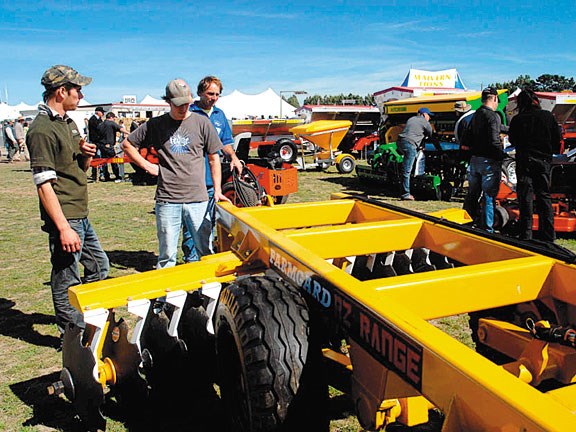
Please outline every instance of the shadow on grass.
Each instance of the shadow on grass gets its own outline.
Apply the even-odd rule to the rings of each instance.
[[[34,427],[40,425],[53,428],[65,432],[74,432],[82,430],[75,416],[72,404],[61,398],[49,396],[47,393],[47,387],[59,379],[59,372],[55,372],[50,374],[38,377],[10,385],[10,389],[20,400],[33,409],[33,415],[22,424],[23,427]]]
[[[141,402],[137,412],[130,412],[121,404],[114,399],[107,396],[106,401],[100,408],[103,415],[108,421],[112,420],[123,424],[128,432],[145,432],[153,430],[164,430],[173,432],[193,430],[199,432],[207,432],[215,430],[222,430],[218,426],[222,421],[222,414],[219,398],[213,393],[192,394],[184,392],[185,388],[180,388],[181,392],[166,391],[159,394],[154,398]],[[73,403],[64,398],[48,395],[47,387],[60,379],[59,372],[52,373],[10,385],[11,391],[25,404],[33,409],[33,415],[22,423],[22,427],[33,427],[40,426],[52,428],[65,432],[77,432],[95,429],[86,424],[81,422],[77,416]]]
[[[321,177],[319,180],[339,185],[345,189],[341,192],[346,192],[351,194],[363,196],[381,195],[385,197],[396,198],[400,195],[392,190],[388,190],[381,184],[376,183],[372,184],[361,184],[357,176],[344,176],[338,173],[330,173],[325,177]]]
[[[48,315],[40,313],[33,313],[27,314],[13,307],[17,304],[13,301],[5,298],[0,298],[0,334],[27,342],[34,345],[48,347],[55,347],[59,346],[60,342],[58,337],[38,333],[33,327],[34,324],[55,324],[55,319],[52,315]]]
[[[157,261],[157,255],[149,251],[127,251],[115,250],[106,252],[109,258],[111,264],[119,268],[126,269],[133,269],[139,272],[142,272],[155,269]]]

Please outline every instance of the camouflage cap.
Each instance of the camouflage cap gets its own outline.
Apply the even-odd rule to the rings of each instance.
[[[81,75],[71,67],[63,65],[55,65],[45,71],[41,79],[41,84],[47,89],[61,86],[69,83],[74,85],[83,86],[90,84],[93,78]]]

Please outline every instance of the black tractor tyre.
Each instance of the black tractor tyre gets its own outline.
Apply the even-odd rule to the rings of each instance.
[[[344,156],[337,164],[337,170],[342,174],[348,174],[353,172],[355,167],[355,161],[353,157],[349,156]]]
[[[222,194],[228,198],[236,207],[245,207],[241,200],[236,190],[233,181],[222,184]],[[257,206],[260,201],[258,194],[256,190],[247,188],[245,191],[246,196],[249,206]]]
[[[260,145],[257,147],[257,151],[258,157],[262,158],[266,158],[272,150],[273,149],[273,145],[269,144],[271,145]]]
[[[291,139],[286,138],[279,139],[273,146],[271,150],[277,152],[280,156],[283,162],[290,163],[290,164],[296,161],[298,155],[298,151],[295,143]]]
[[[279,279],[262,276],[240,279],[223,289],[215,315],[216,350],[221,393],[228,430],[252,432],[306,430],[327,431],[329,426],[325,404],[327,400],[327,386],[322,376],[320,345],[313,341],[307,305],[298,290]]]
[[[454,188],[450,182],[445,180],[443,180],[439,186],[441,199],[443,201],[450,201],[452,197],[454,194]]]

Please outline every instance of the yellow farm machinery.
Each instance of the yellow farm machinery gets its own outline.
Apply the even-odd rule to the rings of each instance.
[[[153,417],[176,416],[179,411],[142,408],[162,387],[187,402],[201,384],[217,385],[223,409],[210,430],[259,431],[328,431],[328,386],[347,393],[353,402],[358,419],[366,430],[415,430],[425,424],[435,431],[576,431],[576,357],[574,324],[576,320],[576,257],[564,249],[503,238],[466,227],[467,216],[461,209],[422,214],[365,198],[337,194],[327,201],[266,207],[237,208],[227,203],[218,204],[218,253],[193,263],[77,286],[70,290],[71,303],[85,314],[86,330],[68,326],[64,339],[62,373],[50,391],[66,394],[88,430],[106,428],[103,412],[112,399],[150,425]],[[438,319],[468,314],[478,353],[439,328]],[[200,408],[191,402],[184,405],[189,412]]]

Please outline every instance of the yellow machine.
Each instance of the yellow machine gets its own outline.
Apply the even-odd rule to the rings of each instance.
[[[338,147],[353,123],[348,120],[318,120],[312,122],[294,127],[289,130],[292,132],[297,139],[303,139],[315,145],[313,150],[314,162],[306,164],[304,161],[304,145],[301,147],[302,151],[300,156],[297,160],[299,168],[305,170],[309,168],[316,168],[324,170],[330,166],[335,164],[339,172],[347,174],[353,172],[355,167],[355,158],[350,154],[338,151]]]
[[[218,204],[219,253],[204,258],[199,262],[72,287],[69,294],[73,305],[85,314],[87,332],[70,326],[65,333],[61,379],[50,388],[52,392],[65,394],[87,425],[105,428],[102,408],[111,397],[134,407],[138,416],[157,415],[142,409],[135,392],[145,397],[162,385],[173,391],[186,380],[176,372],[206,359],[204,369],[194,375],[219,384],[224,409],[223,424],[214,425],[213,430],[224,430],[224,424],[241,431],[328,430],[325,405],[328,383],[351,394],[359,421],[366,430],[379,430],[392,423],[412,426],[428,422],[445,431],[576,431],[576,368],[573,324],[576,319],[575,256],[560,248],[543,251],[530,244],[481,233],[458,223],[468,219],[461,209],[425,215],[360,197],[337,195],[328,201],[267,207],[237,208],[227,203]],[[470,312],[477,347],[506,359],[496,364],[440,330],[431,320]],[[172,372],[173,380],[161,380],[161,371]],[[181,390],[189,399],[193,390]],[[128,319],[116,319],[123,311]],[[129,320],[136,321],[129,332]]]

